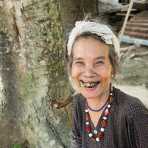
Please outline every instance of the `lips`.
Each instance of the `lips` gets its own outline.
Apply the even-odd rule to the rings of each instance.
[[[82,80],[80,80],[80,87],[90,88],[94,88],[101,82],[99,81],[95,81],[85,82]]]

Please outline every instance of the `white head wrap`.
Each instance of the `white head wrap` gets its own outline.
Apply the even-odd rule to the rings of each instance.
[[[86,32],[89,32],[97,35],[101,37],[104,42],[109,45],[113,45],[115,49],[115,51],[119,57],[120,49],[120,47],[119,42],[117,38],[111,30],[107,25],[101,24],[95,22],[85,21],[79,21],[75,23],[75,26],[70,33],[67,45],[68,55],[72,54],[71,53],[72,47],[75,41],[76,37]]]

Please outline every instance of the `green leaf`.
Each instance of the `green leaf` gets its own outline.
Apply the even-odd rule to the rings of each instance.
[[[19,144],[13,144],[11,148],[21,148],[21,145]]]

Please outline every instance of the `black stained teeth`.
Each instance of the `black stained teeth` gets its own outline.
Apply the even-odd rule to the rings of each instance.
[[[91,88],[96,87],[100,82],[99,81],[95,82],[86,82],[80,81],[80,87],[84,87]]]
[[[84,84],[81,80],[80,83],[80,87],[84,87]]]

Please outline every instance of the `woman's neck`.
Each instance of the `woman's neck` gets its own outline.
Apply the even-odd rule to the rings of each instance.
[[[107,91],[99,97],[91,98],[86,98],[88,104],[91,108],[96,109],[97,109],[103,106],[107,100],[110,92],[109,90]]]

